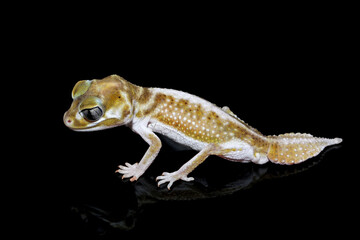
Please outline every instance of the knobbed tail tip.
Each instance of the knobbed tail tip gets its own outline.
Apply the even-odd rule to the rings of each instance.
[[[338,144],[342,142],[342,138],[335,138],[331,139],[325,138],[320,138],[314,137],[309,134],[292,133],[269,137],[271,142],[268,154],[268,159],[274,163],[283,164],[287,164],[287,165],[300,163],[319,154],[325,147],[332,145]]]

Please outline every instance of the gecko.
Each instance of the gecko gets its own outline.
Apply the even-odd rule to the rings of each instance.
[[[310,134],[294,133],[266,136],[247,124],[231,111],[229,107],[219,107],[200,97],[182,91],[160,88],[141,87],[131,83],[116,74],[101,79],[83,80],[76,83],[71,93],[73,101],[68,111],[66,111],[63,117],[64,124],[69,128],[76,131],[95,131],[124,125],[129,127],[143,139],[149,146],[141,160],[133,164],[127,162],[119,167],[116,173],[122,174],[122,178],[130,178],[130,181],[136,181],[149,167],[157,156],[163,144],[157,134],[164,135],[176,142],[199,152],[176,171],[170,173],[166,171],[156,178],[159,186],[166,183],[169,190],[176,180],[191,181],[195,178],[187,176],[210,155],[215,155],[228,160],[238,162],[252,162],[258,164],[264,164],[269,161],[273,163],[286,165],[297,164],[317,155],[327,146],[342,143],[342,138],[327,138],[315,137]]]

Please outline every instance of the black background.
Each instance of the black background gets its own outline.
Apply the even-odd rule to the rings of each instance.
[[[40,104],[36,112],[32,107],[29,116],[41,110],[41,114],[31,118],[35,122],[23,143],[28,146],[25,150],[36,159],[22,163],[25,191],[21,192],[20,204],[30,211],[22,217],[18,229],[28,224],[35,234],[54,238],[77,237],[81,239],[128,239],[141,236],[162,238],[222,235],[240,238],[245,236],[253,238],[266,237],[284,238],[349,234],[353,230],[352,219],[358,215],[358,207],[354,204],[357,192],[356,179],[357,159],[349,154],[351,142],[349,128],[355,109],[351,107],[351,71],[354,67],[352,43],[351,16],[336,6],[310,6],[302,8],[292,7],[282,10],[276,6],[260,6],[254,9],[203,5],[183,8],[166,6],[153,12],[145,6],[130,9],[118,7],[110,11],[76,9],[56,12],[49,11],[36,21],[24,24],[33,38],[20,45],[24,56],[16,60],[30,65],[27,75],[42,91],[30,91]],[[102,78],[112,74],[118,74],[133,83],[141,86],[171,88],[188,92],[204,98],[220,106],[227,106],[242,119],[266,135],[294,132],[308,133],[322,137],[342,137],[344,142],[326,153],[297,166],[277,166],[270,163],[262,166],[229,162],[214,156],[209,158],[191,174],[196,180],[190,183],[176,183],[169,193],[164,186],[158,189],[154,178],[165,171],[175,171],[197,152],[191,151],[175,152],[165,144],[160,154],[139,182],[133,183],[122,179],[114,173],[119,164],[138,162],[149,146],[126,126],[98,132],[75,133],[63,126],[62,117],[72,102],[71,91],[77,80]],[[246,183],[226,192],[220,190],[243,178]],[[110,226],[115,222],[121,222],[121,228]],[[51,25],[46,25],[46,19],[51,19]],[[37,136],[42,139],[38,142],[33,138]],[[36,148],[30,146],[34,141]]]

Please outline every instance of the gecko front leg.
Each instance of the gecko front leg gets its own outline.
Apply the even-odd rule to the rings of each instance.
[[[126,162],[125,166],[121,165],[119,165],[119,169],[115,171],[123,175],[122,179],[123,178],[130,178],[130,181],[134,181],[138,179],[146,170],[151,164],[158,154],[162,145],[160,139],[147,127],[141,125],[139,126],[133,126],[133,130],[141,136],[150,146],[141,160],[140,163],[131,164]]]

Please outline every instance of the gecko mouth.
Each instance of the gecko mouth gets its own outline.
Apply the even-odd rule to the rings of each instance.
[[[116,119],[104,119],[104,120],[92,123],[92,124],[85,127],[80,127],[74,126],[70,123],[72,122],[68,123],[65,119],[64,121],[66,126],[72,130],[74,131],[81,132],[98,131],[102,130],[116,127],[122,124],[116,124]]]
[[[80,127],[68,126],[67,124],[67,127],[74,131],[81,132],[93,131],[102,130],[108,128],[110,127],[104,126],[95,126],[97,125],[93,126],[84,127]]]
[[[96,129],[92,129],[91,127],[82,128],[79,128],[69,127],[71,130],[79,132],[93,131]]]

